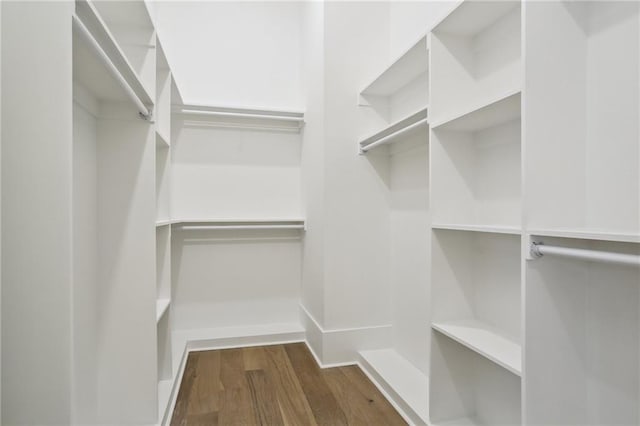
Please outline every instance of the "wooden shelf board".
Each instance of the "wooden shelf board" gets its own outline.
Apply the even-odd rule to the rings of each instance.
[[[373,370],[378,380],[384,382],[380,384],[391,389],[412,411],[426,423],[428,422],[428,377],[393,349],[382,349],[378,350],[369,350],[359,352],[360,359],[364,369],[369,371]]]
[[[360,148],[365,148],[370,145],[375,143],[381,139],[400,131],[418,122],[427,118],[428,112],[428,107],[426,106],[420,110],[389,125],[372,135],[361,140],[359,143]],[[428,126],[425,122],[425,127]]]
[[[447,118],[436,123],[431,123],[432,130],[440,130],[470,132],[486,129],[518,119],[521,115],[521,91],[517,90],[498,97]]]
[[[156,319],[158,323],[167,311],[170,305],[170,299],[168,298],[161,298],[156,300]]]
[[[420,38],[416,43],[394,61],[380,74],[359,93],[364,96],[388,96],[396,92],[407,84],[414,80],[422,74],[426,74],[428,70],[428,60],[427,39],[426,35]]]
[[[531,235],[543,237],[554,237],[580,239],[606,241],[617,242],[640,243],[640,233],[627,233],[609,232],[601,230],[591,229],[565,229],[560,228],[556,229],[530,229],[526,232]]]
[[[501,366],[512,373],[520,376],[522,371],[521,362],[521,346],[517,343],[503,336],[497,329],[477,320],[461,320],[457,321],[452,321],[436,322],[432,323],[432,328],[435,330]]]
[[[516,235],[521,235],[521,229],[515,226],[486,225],[476,225],[456,224],[452,224],[432,223],[432,229],[437,230],[443,230],[466,231],[475,232],[494,233]]]
[[[457,7],[435,26],[432,31],[436,33],[442,33],[466,37],[471,37],[479,33],[490,26],[519,5],[519,1],[492,1],[488,2],[472,1],[460,1]]]

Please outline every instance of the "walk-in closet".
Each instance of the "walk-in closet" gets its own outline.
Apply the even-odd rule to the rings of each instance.
[[[0,0],[0,425],[320,425],[547,426],[570,425],[627,426],[640,424],[640,0],[402,0],[348,1]]]

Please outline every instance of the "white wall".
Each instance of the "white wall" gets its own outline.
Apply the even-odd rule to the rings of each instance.
[[[71,246],[71,151],[72,131],[71,127],[72,89],[71,26],[72,2],[2,2],[2,9],[2,168],[2,284],[2,390],[2,424],[70,424],[71,362]],[[44,67],[42,58],[55,58]]]
[[[302,304],[313,317],[322,324],[324,320],[324,304],[325,246],[324,240],[325,224],[325,151],[324,147],[325,129],[324,25],[325,25],[323,2],[307,2],[304,6],[303,18],[301,22],[303,41],[303,64],[305,110],[306,124],[303,132],[302,155],[302,186],[303,208],[307,227],[303,243],[302,288]]]
[[[301,21],[302,4],[298,2],[234,2],[228,1],[218,2],[164,1],[155,3],[154,8],[165,51],[186,103],[199,103],[232,106],[260,106],[284,109],[303,109],[301,66]]]
[[[388,163],[374,156],[357,156],[357,138],[367,132],[379,121],[362,111],[356,102],[359,89],[371,75],[371,70],[379,69],[387,62],[389,37],[388,4],[371,2],[327,2],[325,6],[325,103],[326,219],[325,320],[323,325],[328,329],[386,325],[391,321],[389,256],[390,230],[388,195]]]

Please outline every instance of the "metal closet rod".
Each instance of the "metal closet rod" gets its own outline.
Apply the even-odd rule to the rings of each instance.
[[[256,230],[279,229],[293,229],[304,230],[304,224],[294,225],[277,225],[272,225],[182,225],[178,227],[182,230]]]
[[[73,25],[79,32],[82,36],[89,44],[112,75],[116,79],[139,110],[140,114],[143,118],[148,120],[150,117],[150,112],[149,110],[140,99],[100,45],[83,23],[75,14],[72,18]]]
[[[382,138],[377,141],[367,145],[360,148],[361,154],[365,153],[369,150],[378,146],[388,143],[393,139],[413,129],[421,126],[428,123],[428,117],[421,120],[386,136]]]
[[[533,258],[540,258],[546,255],[558,256],[593,261],[636,266],[640,266],[640,255],[583,249],[571,248],[546,245],[540,242],[532,242],[530,250]]]
[[[294,116],[271,114],[256,114],[240,112],[218,111],[207,110],[203,109],[185,108],[181,108],[179,112],[183,114],[202,115],[207,115],[227,117],[245,118],[264,119],[270,119],[282,121],[289,121],[301,123],[304,122],[304,117],[300,116]]]

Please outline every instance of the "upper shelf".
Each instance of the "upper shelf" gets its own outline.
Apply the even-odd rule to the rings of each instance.
[[[552,237],[576,239],[592,240],[616,242],[636,243],[640,243],[640,233],[628,232],[630,233],[611,232],[594,229],[528,229],[527,234],[543,237]]]
[[[424,108],[419,111],[388,126],[376,133],[364,139],[359,142],[360,154],[366,153],[369,150],[381,145],[392,143],[398,140],[400,136],[406,135],[420,128],[428,127],[428,108]]]
[[[464,37],[472,37],[482,31],[507,14],[520,4],[520,0],[486,1],[476,1],[468,0],[462,2],[447,16],[437,25],[433,28],[433,32],[449,34]]]
[[[485,129],[512,121],[521,116],[521,97],[519,89],[517,92],[507,94],[491,100],[485,104],[474,106],[463,112],[454,116],[432,124],[433,130],[446,130],[471,132]]]
[[[428,56],[427,37],[425,35],[408,50],[394,61],[379,75],[360,92],[361,95],[368,96],[390,96],[409,83],[428,71]]]
[[[290,131],[298,132],[304,125],[304,113],[297,111],[288,111],[268,109],[228,107],[220,106],[212,106],[189,104],[173,105],[173,113],[190,117],[194,120],[205,121],[210,125],[222,127]]]
[[[74,32],[74,45],[80,49],[74,49],[74,77],[100,100],[119,101],[127,97],[127,90],[118,80],[122,80],[131,90],[141,103],[151,108],[154,104],[153,100],[138,74],[92,3],[86,0],[76,0],[76,16],[79,24]],[[105,58],[109,61],[115,71],[111,74],[104,64]],[[97,48],[100,52],[94,52]]]
[[[266,218],[244,219],[225,218],[211,219],[177,219],[170,221],[174,225],[178,225],[179,229],[188,230],[259,230],[278,229],[283,230],[287,229],[294,230],[305,230],[305,220],[301,218]]]

